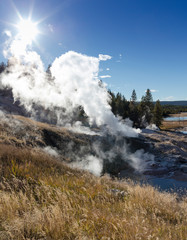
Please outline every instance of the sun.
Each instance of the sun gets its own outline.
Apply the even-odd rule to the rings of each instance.
[[[29,19],[21,19],[19,23],[16,26],[18,30],[18,34],[21,39],[28,43],[32,43],[33,39],[34,41],[37,35],[38,35],[39,31],[37,27],[37,23],[33,22]]]

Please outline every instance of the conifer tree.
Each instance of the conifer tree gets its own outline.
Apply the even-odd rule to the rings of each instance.
[[[6,68],[6,66],[4,62],[3,61],[0,65],[0,75]]]
[[[130,101],[129,108],[129,116],[131,121],[133,121],[133,127],[139,127],[139,122],[138,109],[137,104],[136,100],[137,102],[137,97],[135,89],[133,89]]]
[[[148,106],[151,111],[152,111],[154,107],[153,103],[153,99],[150,89],[147,89],[146,93],[144,97],[144,101],[146,105],[147,106]]]
[[[155,123],[157,127],[160,127],[162,123],[163,117],[163,110],[159,100],[157,100],[157,101],[154,108],[153,114],[154,114],[153,118],[153,122]]]
[[[133,89],[131,97],[131,102],[135,103],[137,101],[137,97],[135,89]]]
[[[142,96],[142,98],[138,108],[139,109],[139,113],[141,125],[141,127],[145,127],[146,125],[151,123],[153,116],[153,108],[154,108],[152,95],[150,89],[147,89],[145,96]]]

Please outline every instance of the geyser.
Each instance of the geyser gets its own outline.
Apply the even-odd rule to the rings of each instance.
[[[28,44],[25,44],[24,39],[15,37],[6,51],[11,56],[9,59],[8,74],[5,73],[2,77],[1,80],[3,86],[12,88],[14,99],[20,101],[28,111],[32,110],[33,103],[40,105],[45,109],[49,109],[53,111],[58,108],[63,108],[65,113],[64,115],[71,117],[75,109],[82,106],[89,119],[90,124],[96,124],[97,126],[106,125],[112,133],[120,131],[124,136],[137,136],[137,131],[119,122],[117,118],[113,114],[109,105],[110,97],[104,84],[99,84],[100,81],[98,77],[99,67],[99,62],[110,59],[110,56],[100,54],[98,58],[84,55],[71,51],[68,52],[55,59],[50,69],[51,74],[50,78],[45,71],[40,57],[36,52],[28,50]],[[58,120],[60,124],[64,121],[60,116],[60,111],[55,112],[59,116]]]
[[[116,118],[112,112],[109,104],[110,98],[105,84],[100,82],[98,75],[99,71],[99,65],[100,61],[105,61],[111,58],[111,57],[107,55],[99,54],[99,57],[93,57],[85,55],[72,51],[67,52],[63,54],[53,62],[48,72],[45,71],[40,56],[35,52],[30,50],[30,48],[23,38],[16,36],[5,48],[6,56],[9,56],[7,69],[1,76],[0,82],[1,82],[0,86],[11,88],[13,93],[14,101],[19,100],[22,105],[35,117],[37,112],[42,109],[41,115],[50,112],[57,120],[57,124],[65,126],[73,123],[72,120],[77,109],[81,106],[88,117],[89,125],[92,126],[96,126],[113,135],[118,135],[130,137],[136,137],[139,131],[124,124]],[[88,163],[87,169],[101,165],[101,161],[95,156],[86,156]],[[120,155],[125,155],[125,160],[128,153],[125,142],[120,150]],[[141,159],[142,154],[139,152],[133,156],[131,155],[129,159]],[[102,150],[97,150],[99,157],[106,156],[103,152],[101,155]],[[109,150],[106,155],[112,159],[112,154]],[[118,146],[114,147],[116,154],[119,150]],[[92,162],[95,158],[97,160],[95,164]],[[131,164],[136,165],[133,160]],[[74,130],[76,125],[74,124]]]

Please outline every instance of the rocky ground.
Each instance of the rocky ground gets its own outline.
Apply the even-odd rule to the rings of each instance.
[[[17,115],[1,115],[0,132],[0,143],[4,143],[21,147],[31,147],[29,148],[38,147],[44,148],[49,146],[54,149],[69,162],[75,161],[80,152],[82,154],[79,156],[80,160],[82,155],[87,155],[91,153],[95,155],[92,145],[93,142],[98,142],[107,152],[117,140],[112,138],[111,136],[106,138],[98,135],[91,135],[74,133],[64,128],[59,128],[55,126],[35,121],[25,117]],[[169,178],[181,181],[187,181],[187,135],[174,131],[154,131],[146,129],[141,133],[139,138],[126,139],[126,141],[129,146],[129,151],[134,152],[141,149],[148,153],[152,153],[155,157],[154,163],[151,159],[147,161],[147,166],[143,173],[146,176],[153,176],[163,178]],[[128,164],[119,158],[113,162],[109,160],[104,161],[104,171],[116,176],[118,176],[119,172],[123,171],[125,177],[129,174],[135,174],[129,164]],[[119,146],[123,146],[121,140],[118,142]]]
[[[149,175],[153,176],[169,178],[174,179],[178,181],[187,181],[187,135],[182,133],[178,131],[154,131],[145,129],[141,134],[142,138],[146,139],[146,141],[150,143],[151,147],[151,151],[155,157],[155,162],[150,164],[148,163],[146,170],[144,172],[145,175]]]
[[[91,144],[93,141],[100,142],[103,147],[107,149],[117,140],[113,139],[106,139],[99,136],[92,136],[85,134],[77,134],[62,128],[55,127],[54,125],[49,125],[31,120],[22,116],[25,115],[25,110],[19,106],[19,103],[14,103],[12,95],[10,91],[6,90],[0,92],[0,109],[4,110],[11,115],[1,115],[0,130],[0,143],[4,143],[21,147],[39,147],[44,148],[49,146],[57,150],[66,161],[74,161],[80,151],[86,154],[93,151]],[[181,131],[187,131],[187,126],[183,124],[187,121],[182,124],[183,128],[177,130],[169,128],[171,130],[165,131],[161,131],[143,130],[139,138],[133,139],[126,139],[127,143],[130,147],[130,151],[134,152],[137,150],[142,149],[146,152],[152,153],[155,157],[154,164],[151,159],[147,162],[147,166],[142,174],[145,176],[157,177],[165,179],[168,178],[183,182],[187,184],[187,135],[180,132]],[[128,164],[118,159],[118,161],[114,164],[107,160],[105,161],[104,168],[104,172],[108,172],[117,176],[120,171],[125,171],[124,175],[128,174],[125,169],[130,169],[130,173],[134,174],[134,173]],[[176,124],[176,122],[166,122],[164,126],[167,130],[168,126],[173,128]],[[69,157],[67,149],[71,146],[71,153],[74,153],[73,157]]]

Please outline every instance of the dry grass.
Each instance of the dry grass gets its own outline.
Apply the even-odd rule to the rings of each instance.
[[[187,122],[186,120],[184,121],[163,121],[162,124],[161,129],[164,130],[174,129],[187,127]]]
[[[86,239],[123,239],[132,240],[141,239],[186,240],[187,232],[187,198],[178,201],[174,195],[159,192],[149,186],[141,187],[132,183],[112,181],[107,177],[98,178],[86,172],[70,168],[59,161],[48,156],[37,149],[33,150],[23,149],[0,144],[0,169],[1,173],[0,190],[0,239],[47,239]]]
[[[187,127],[187,120],[182,121],[182,120],[178,121],[163,121],[162,124],[161,129],[163,130],[167,130],[181,128]],[[187,117],[187,113],[186,112],[182,112],[178,114],[171,114],[170,117],[176,117],[180,118],[183,117]]]
[[[171,117],[186,117],[187,116],[187,112],[181,112],[177,114],[170,114]]]
[[[89,140],[83,134],[79,134],[72,132],[68,131],[66,128],[60,127],[53,125],[36,121],[22,116],[16,115],[5,115],[4,118],[1,118],[0,125],[0,143],[4,143],[18,147],[31,147],[29,148],[38,147],[45,147],[51,144],[47,141],[49,141],[49,134],[54,139],[57,145],[63,145],[63,147],[67,147],[67,144],[72,142],[78,145],[87,145]]]

